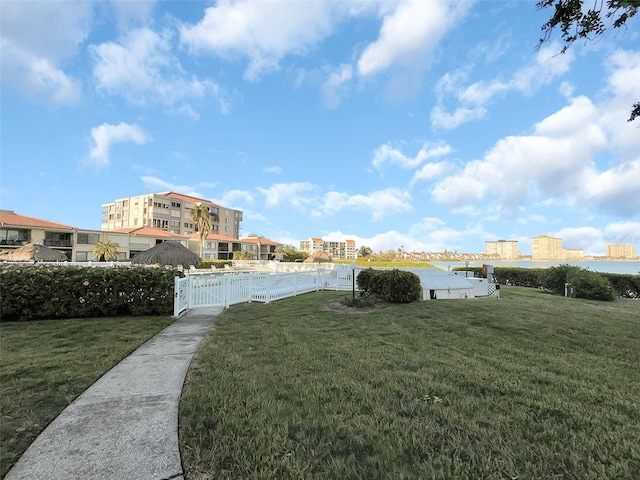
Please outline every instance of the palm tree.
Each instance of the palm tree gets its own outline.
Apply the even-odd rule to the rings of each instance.
[[[104,261],[115,260],[118,258],[118,250],[119,244],[108,240],[104,240],[106,241],[96,243],[94,247],[93,252],[94,257],[100,261]]]
[[[199,234],[200,244],[200,257],[203,258],[204,242],[208,234],[212,228],[212,219],[217,222],[218,218],[217,215],[209,211],[208,207],[199,202],[198,202],[191,212],[191,217]]]

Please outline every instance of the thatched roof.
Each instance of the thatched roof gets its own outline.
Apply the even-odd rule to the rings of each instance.
[[[180,243],[175,241],[165,241],[143,252],[136,254],[132,260],[132,264],[145,264],[149,265],[153,264],[174,265],[196,265],[201,262],[200,257],[195,253],[189,250]]]
[[[332,261],[331,257],[325,252],[323,251],[316,251],[311,255],[303,262],[308,263],[331,263]]]
[[[38,243],[30,243],[13,250],[9,250],[5,251],[0,254],[0,261],[18,261],[23,262],[44,261],[48,262],[57,261],[67,261],[68,257],[63,253],[59,251]]]

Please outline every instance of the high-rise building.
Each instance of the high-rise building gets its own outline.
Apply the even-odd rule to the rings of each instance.
[[[206,205],[211,214],[212,233],[219,234],[234,238],[240,238],[242,211],[224,207],[207,200],[172,192],[148,194],[118,199],[111,203],[103,204],[103,218],[101,226],[101,231],[112,231],[126,228],[147,226],[183,235],[190,235],[197,232],[190,213],[196,205],[201,204]]]
[[[485,243],[485,255],[493,257],[500,260],[516,260],[521,256],[518,247],[518,241],[498,240],[500,241],[490,241]]]
[[[348,239],[344,241],[325,241],[321,238],[313,237],[308,240],[304,240],[300,241],[300,250],[308,253],[311,255],[318,251],[322,251],[328,254],[331,258],[344,259],[356,259],[356,248],[355,241]]]
[[[558,238],[549,237],[545,235],[539,235],[541,236],[531,238],[531,246],[532,260],[560,260],[564,258],[562,243],[562,239]]]
[[[607,257],[611,258],[620,259],[635,259],[637,256],[636,245],[630,245],[614,244],[612,245],[607,245]]]

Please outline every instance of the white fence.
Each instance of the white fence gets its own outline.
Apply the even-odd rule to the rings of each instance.
[[[354,287],[354,271],[347,267],[330,270],[322,269],[294,272],[268,272],[260,271],[256,272],[220,273],[202,273],[175,278],[174,303],[174,316],[178,316],[185,311],[192,308],[221,307],[226,308],[234,304],[254,301],[267,303],[293,296],[314,291],[325,290],[351,291]],[[359,270],[355,269],[355,278]]]

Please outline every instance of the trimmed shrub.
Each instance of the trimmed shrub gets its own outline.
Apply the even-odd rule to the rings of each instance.
[[[102,268],[45,266],[6,266],[0,269],[1,301],[2,321],[136,315],[171,315],[173,311],[174,278],[178,272],[154,268]]]
[[[396,269],[392,270],[374,270],[370,268],[360,272],[357,279],[359,289],[365,294],[369,294],[378,296],[386,301],[393,303],[408,303],[419,299],[422,291],[420,280],[418,276],[413,273]]]
[[[608,280],[599,273],[579,268],[578,269],[569,271],[566,277],[571,289],[573,296],[577,298],[606,301],[612,301],[616,298],[616,293]]]
[[[640,275],[605,273],[600,274],[609,281],[614,289],[620,297],[638,299],[640,298]]]

